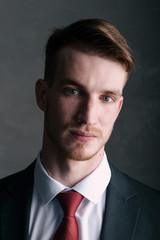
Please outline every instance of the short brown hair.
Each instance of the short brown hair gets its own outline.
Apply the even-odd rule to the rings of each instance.
[[[56,68],[56,57],[58,53],[63,47],[68,46],[72,47],[83,52],[111,59],[112,60],[121,63],[124,67],[129,76],[133,68],[134,62],[133,54],[124,37],[120,33],[114,25],[105,20],[97,19],[83,19],[69,25],[65,27],[56,29],[49,38],[46,47],[46,51],[45,72],[44,79],[47,81],[49,86],[51,86],[53,82],[54,76],[54,72]]]

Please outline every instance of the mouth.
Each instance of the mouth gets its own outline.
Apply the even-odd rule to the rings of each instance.
[[[88,142],[96,138],[96,135],[90,132],[76,130],[72,130],[70,131],[73,137],[78,140],[84,142]]]

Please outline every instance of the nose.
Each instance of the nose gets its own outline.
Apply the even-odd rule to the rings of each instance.
[[[95,125],[97,124],[98,108],[96,99],[95,99],[92,97],[85,97],[82,101],[79,107],[76,118],[77,123],[82,124],[91,125]]]

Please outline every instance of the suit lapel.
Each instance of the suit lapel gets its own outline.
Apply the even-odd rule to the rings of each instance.
[[[34,166],[33,164],[25,170],[20,173],[22,178],[18,177],[17,180],[12,183],[11,183],[7,186],[8,194],[6,194],[5,199],[3,206],[1,210],[1,214],[3,223],[2,226],[4,226],[2,230],[1,229],[2,233],[3,239],[20,239],[27,240],[28,236],[29,220],[31,202],[33,187],[33,172]]]
[[[112,175],[110,183],[107,189],[106,201],[106,205],[100,240],[133,240],[134,231],[135,231],[140,212],[139,208],[136,204],[137,197],[137,193],[131,187],[124,176],[120,173],[111,165],[111,169]],[[7,188],[8,189],[7,194],[5,194],[2,200],[3,201],[0,218],[0,221],[3,221],[1,232],[2,234],[2,239],[19,239],[28,240],[29,221],[30,213],[30,209],[32,196],[33,186],[33,181],[34,163],[25,170],[21,172],[21,179],[19,175],[16,181],[14,176],[14,182],[9,184]],[[20,178],[22,182],[18,182]]]
[[[103,223],[101,235],[101,240],[119,240],[124,239],[131,240],[133,236],[139,216],[140,212],[140,208],[136,205],[137,194],[131,187],[126,180],[124,176],[119,173],[115,168],[111,166],[112,176],[110,183],[107,189],[106,202],[106,206],[105,210]]]

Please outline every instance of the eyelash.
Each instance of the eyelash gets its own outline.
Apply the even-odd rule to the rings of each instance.
[[[110,96],[103,96],[101,97],[102,101],[107,102],[113,102],[115,100]],[[103,99],[105,98],[109,99],[108,98],[111,100],[107,101]]]
[[[64,88],[64,92],[66,95],[80,95],[80,92],[74,88]],[[76,94],[73,93],[74,91],[78,93]],[[72,92],[72,93],[71,93]]]
[[[68,96],[69,95],[77,95],[82,96],[83,94],[83,93],[76,89],[71,87],[70,88],[68,87],[63,89],[64,94]],[[104,95],[100,97],[100,101],[101,100],[106,103],[110,103],[115,102],[115,99],[113,97],[105,95]],[[107,101],[103,98],[111,99],[108,101]]]

